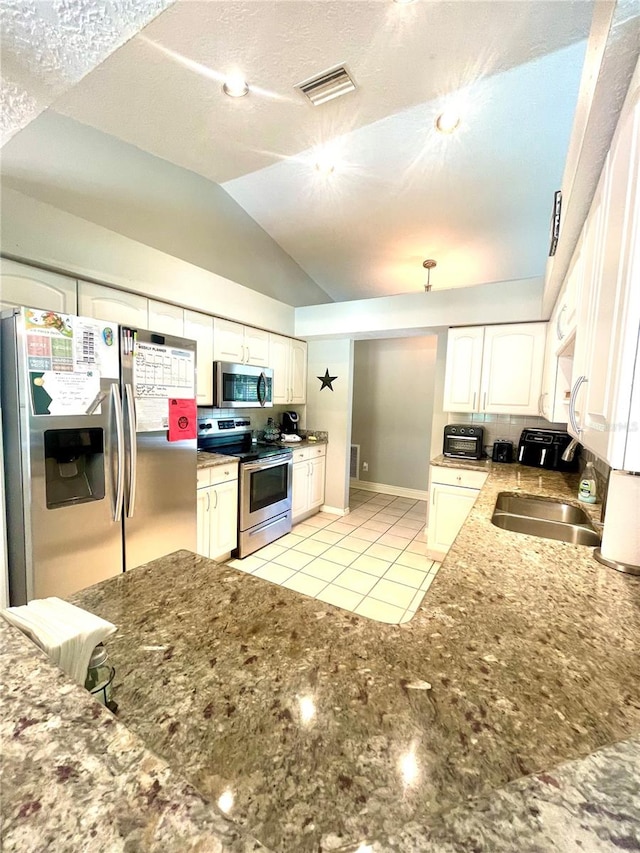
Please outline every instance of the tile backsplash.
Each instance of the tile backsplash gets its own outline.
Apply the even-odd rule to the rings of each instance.
[[[515,451],[518,445],[521,433],[524,428],[534,428],[566,430],[566,423],[551,423],[543,418],[531,416],[523,416],[504,414],[485,414],[471,413],[467,414],[449,413],[449,423],[471,423],[480,425],[484,427],[484,450],[490,457],[494,441],[500,440],[509,440],[513,442]]]

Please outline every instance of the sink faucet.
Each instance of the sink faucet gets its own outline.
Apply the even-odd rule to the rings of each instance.
[[[573,438],[564,451],[561,457],[562,461],[569,462],[573,461],[579,443],[577,439]]]

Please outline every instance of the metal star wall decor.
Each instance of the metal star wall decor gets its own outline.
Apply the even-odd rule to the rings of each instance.
[[[337,380],[338,376],[330,376],[327,368],[324,375],[316,377],[321,381],[321,385],[320,390],[323,390],[324,388],[328,388],[332,391],[334,390],[332,386],[333,381]]]

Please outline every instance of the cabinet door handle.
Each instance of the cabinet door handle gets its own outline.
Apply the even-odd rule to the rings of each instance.
[[[476,399],[477,393],[475,390],[473,394],[473,398],[472,411],[475,412],[476,410]]]
[[[563,314],[568,307],[566,303],[565,303],[559,313],[557,318],[556,327],[556,331],[558,340],[563,341],[564,335],[561,329],[561,321]]]
[[[588,381],[587,377],[584,375],[579,376],[574,384],[571,394],[569,408],[569,419],[575,433],[579,436],[583,430],[583,428],[578,426],[575,409],[578,393],[582,385]]]
[[[247,353],[246,362],[249,363],[250,361],[250,349],[251,348],[247,347]]]
[[[483,394],[483,399],[482,410],[485,411],[486,411],[486,398],[487,394],[486,390]]]
[[[207,513],[210,509],[210,493],[208,490],[206,495],[207,499]]]
[[[218,490],[214,491],[215,496],[215,500],[214,509],[217,509],[218,501],[218,495],[217,491]]]

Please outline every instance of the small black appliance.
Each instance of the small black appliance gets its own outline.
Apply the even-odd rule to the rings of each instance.
[[[443,455],[447,457],[456,458],[481,459],[483,454],[483,444],[484,428],[475,425],[453,424],[444,427]]]
[[[299,414],[294,411],[284,411],[282,418],[282,433],[288,435],[299,435]]]
[[[567,432],[534,428],[527,428],[522,431],[519,443],[517,461],[524,465],[566,472],[577,472],[579,467],[579,446],[571,461],[564,461],[561,457],[565,450],[572,440],[571,436]]]
[[[498,440],[494,442],[492,452],[492,461],[503,463],[513,463],[513,442],[508,440]]]

